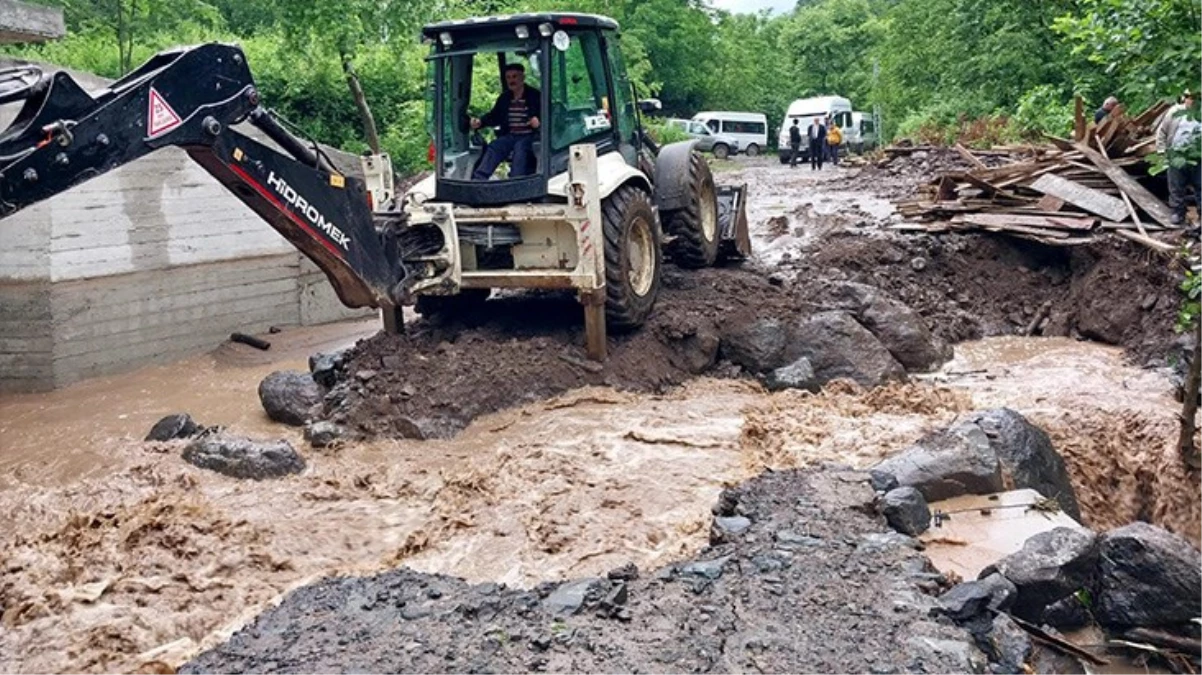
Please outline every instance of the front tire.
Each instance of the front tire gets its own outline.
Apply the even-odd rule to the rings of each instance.
[[[759,152],[759,148],[757,144],[751,144],[746,148],[745,152],[748,157],[753,157],[758,156]]]
[[[654,307],[660,284],[662,260],[660,228],[649,196],[642,189],[629,185],[623,185],[602,202],[607,303],[606,308],[607,323],[610,327],[618,330],[636,327],[644,322]]]
[[[726,159],[729,155],[729,149],[727,145],[723,144],[718,144],[713,147],[712,151],[715,157],[719,159]]]
[[[717,193],[709,166],[700,155],[694,152],[690,157],[688,183],[688,199],[685,208],[669,212],[666,219],[666,229],[674,238],[668,251],[674,261],[683,268],[700,268],[713,265],[717,261],[720,239],[717,214]]]

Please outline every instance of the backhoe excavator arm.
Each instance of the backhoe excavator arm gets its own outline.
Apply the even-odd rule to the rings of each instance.
[[[0,136],[0,219],[166,146],[178,146],[327,273],[342,303],[352,307],[394,307],[407,277],[393,229],[374,225],[372,200],[362,179],[341,174],[319,150],[290,133],[262,106],[242,50],[232,45],[208,44],[159,54],[105,90],[90,95],[65,72],[46,75],[29,66],[0,71],[0,103],[25,101],[16,119]],[[231,127],[246,120],[269,136],[285,153],[259,142]]]

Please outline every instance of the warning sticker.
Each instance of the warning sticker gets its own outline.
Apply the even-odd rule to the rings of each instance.
[[[149,93],[148,129],[147,135],[152,138],[172,130],[181,124],[182,120],[166,101],[152,86]]]

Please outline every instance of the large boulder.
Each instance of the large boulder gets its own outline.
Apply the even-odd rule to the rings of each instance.
[[[298,473],[304,470],[305,462],[287,441],[258,442],[247,438],[218,434],[200,438],[190,443],[183,451],[183,459],[196,466],[236,478],[260,480]]]
[[[898,454],[873,467],[874,475],[892,474],[900,485],[917,487],[929,502],[966,494],[989,494],[1005,490],[1029,488],[1057,501],[1061,509],[1075,520],[1080,518],[1078,503],[1063,460],[1053,447],[1047,434],[1013,410],[1002,408],[974,413],[945,430],[929,434]]]
[[[965,494],[988,494],[1001,491],[1003,486],[999,463],[984,432],[975,425],[959,425],[924,437],[912,446],[878,464],[872,471],[894,476],[900,485],[917,488],[928,502],[938,501]]]
[[[1017,592],[1012,611],[1017,617],[1039,623],[1047,607],[1082,590],[1092,593],[1096,585],[1096,567],[1098,559],[1098,537],[1090,531],[1072,528],[1061,527],[1029,537],[1019,551],[1009,555],[983,570],[979,578],[983,579],[998,572],[1016,586]]]
[[[789,343],[784,349],[785,363],[793,363],[802,358],[808,359],[820,384],[841,378],[851,379],[864,386],[875,386],[891,380],[905,379],[905,370],[873,334],[857,322],[851,314],[843,311],[824,311],[802,319],[793,329]]]
[[[720,353],[724,358],[752,373],[765,373],[790,363],[783,358],[787,337],[787,326],[777,319],[759,319],[751,322],[736,322],[724,328],[721,337]]]
[[[1105,533],[1100,539],[1099,591],[1095,616],[1101,624],[1113,626],[1166,626],[1185,623],[1202,614],[1199,599],[1202,595],[1202,557],[1184,538],[1144,522],[1137,522]]]
[[[975,414],[967,423],[976,425],[984,432],[1002,468],[1003,481],[1007,489],[1032,488],[1046,497],[1057,500],[1062,511],[1076,520],[1080,520],[1080,513],[1074,490],[1062,457],[1056,452],[1048,435],[1014,410],[999,408]]]
[[[294,426],[302,426],[310,420],[316,418],[320,412],[323,401],[323,391],[310,374],[299,371],[275,371],[261,381],[258,391],[263,408],[272,420]]]
[[[931,333],[924,319],[911,308],[878,288],[854,282],[831,282],[819,287],[817,300],[820,305],[847,310],[885,346],[897,361],[910,371],[925,371],[933,369],[952,357],[952,351],[949,345]]]

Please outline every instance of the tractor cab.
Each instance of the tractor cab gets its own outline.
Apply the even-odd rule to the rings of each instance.
[[[540,13],[442,22],[425,26],[422,37],[431,44],[428,112],[433,143],[435,201],[472,206],[547,202],[551,180],[568,172],[570,146],[585,143],[595,146],[598,158],[617,151],[626,166],[637,167],[641,138],[633,95],[617,43],[617,23],[608,18],[586,14]]]

